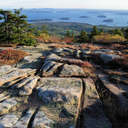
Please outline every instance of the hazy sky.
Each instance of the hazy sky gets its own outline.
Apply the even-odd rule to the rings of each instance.
[[[102,9],[127,9],[128,11],[128,0],[0,0],[0,8],[22,8],[20,7],[25,8],[85,8]]]

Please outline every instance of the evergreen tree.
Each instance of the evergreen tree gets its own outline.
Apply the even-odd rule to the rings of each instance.
[[[125,31],[125,37],[128,41],[128,28],[126,28]]]
[[[91,32],[91,37],[92,37],[99,34],[98,28],[95,26],[93,26],[93,28]]]
[[[26,20],[27,17],[25,15],[21,15],[21,10],[15,10],[12,12],[13,11],[9,11],[3,10],[1,8],[0,13],[0,40],[1,42],[14,43],[23,44],[27,44],[28,41],[30,45],[30,40],[32,41],[32,44],[37,42],[34,39],[29,39],[32,38],[32,33],[31,33],[29,25]]]
[[[71,33],[68,29],[66,32],[66,37],[71,37]]]
[[[82,43],[83,42],[88,42],[89,40],[87,33],[87,32],[82,30],[80,33],[80,35],[78,37],[78,42]]]
[[[72,38],[76,37],[75,36],[74,32],[72,32],[71,35]]]
[[[101,28],[99,33],[102,34],[104,33],[104,30],[102,29]]]
[[[115,29],[115,31],[114,29],[112,34],[116,35],[120,35],[120,36],[124,37],[124,36],[123,32],[119,29]]]
[[[8,41],[10,37],[10,33],[12,33],[12,29],[13,25],[11,24],[12,20],[12,16],[10,11],[3,11],[1,8],[0,13],[0,21],[1,19],[0,28],[0,39],[3,41],[9,42]]]

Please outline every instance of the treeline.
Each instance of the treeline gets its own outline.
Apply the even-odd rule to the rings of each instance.
[[[114,37],[116,39],[117,37],[117,42],[121,41],[128,41],[128,28],[117,28],[112,30],[106,31],[105,31],[102,29],[98,29],[97,26],[93,26],[92,31],[90,32],[85,31],[87,30],[81,30],[81,32],[77,35],[75,35],[72,31],[68,30],[67,31],[65,35],[67,37],[73,38],[74,40],[74,42],[84,43],[85,42],[95,42],[96,37],[99,37],[100,38],[99,41],[103,40],[101,38],[105,39],[106,38]],[[119,41],[118,40],[119,38]],[[121,39],[123,40],[120,40]]]

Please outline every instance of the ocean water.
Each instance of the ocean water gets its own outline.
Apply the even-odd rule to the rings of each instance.
[[[51,9],[47,8],[45,9],[23,9],[22,13],[28,16],[28,21],[30,22],[34,22],[36,21],[41,22],[45,21],[52,22],[70,22],[87,23],[93,25],[99,25],[116,26],[128,26],[128,10],[124,11],[120,10],[100,10],[82,9]]]

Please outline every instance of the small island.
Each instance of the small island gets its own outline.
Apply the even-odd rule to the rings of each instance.
[[[104,20],[103,21],[103,22],[110,23],[114,22],[114,20],[112,19],[106,19]]]
[[[117,15],[124,15],[128,16],[128,12],[119,12],[121,13],[117,13]]]
[[[53,20],[51,19],[36,19],[32,20],[26,20],[29,22],[39,22],[45,21],[49,22]]]
[[[81,16],[78,18],[88,18],[88,16]]]
[[[104,15],[99,15],[96,17],[101,18],[106,18],[106,16]]]
[[[64,18],[60,18],[60,20],[70,20],[70,18],[68,17],[62,17]]]

